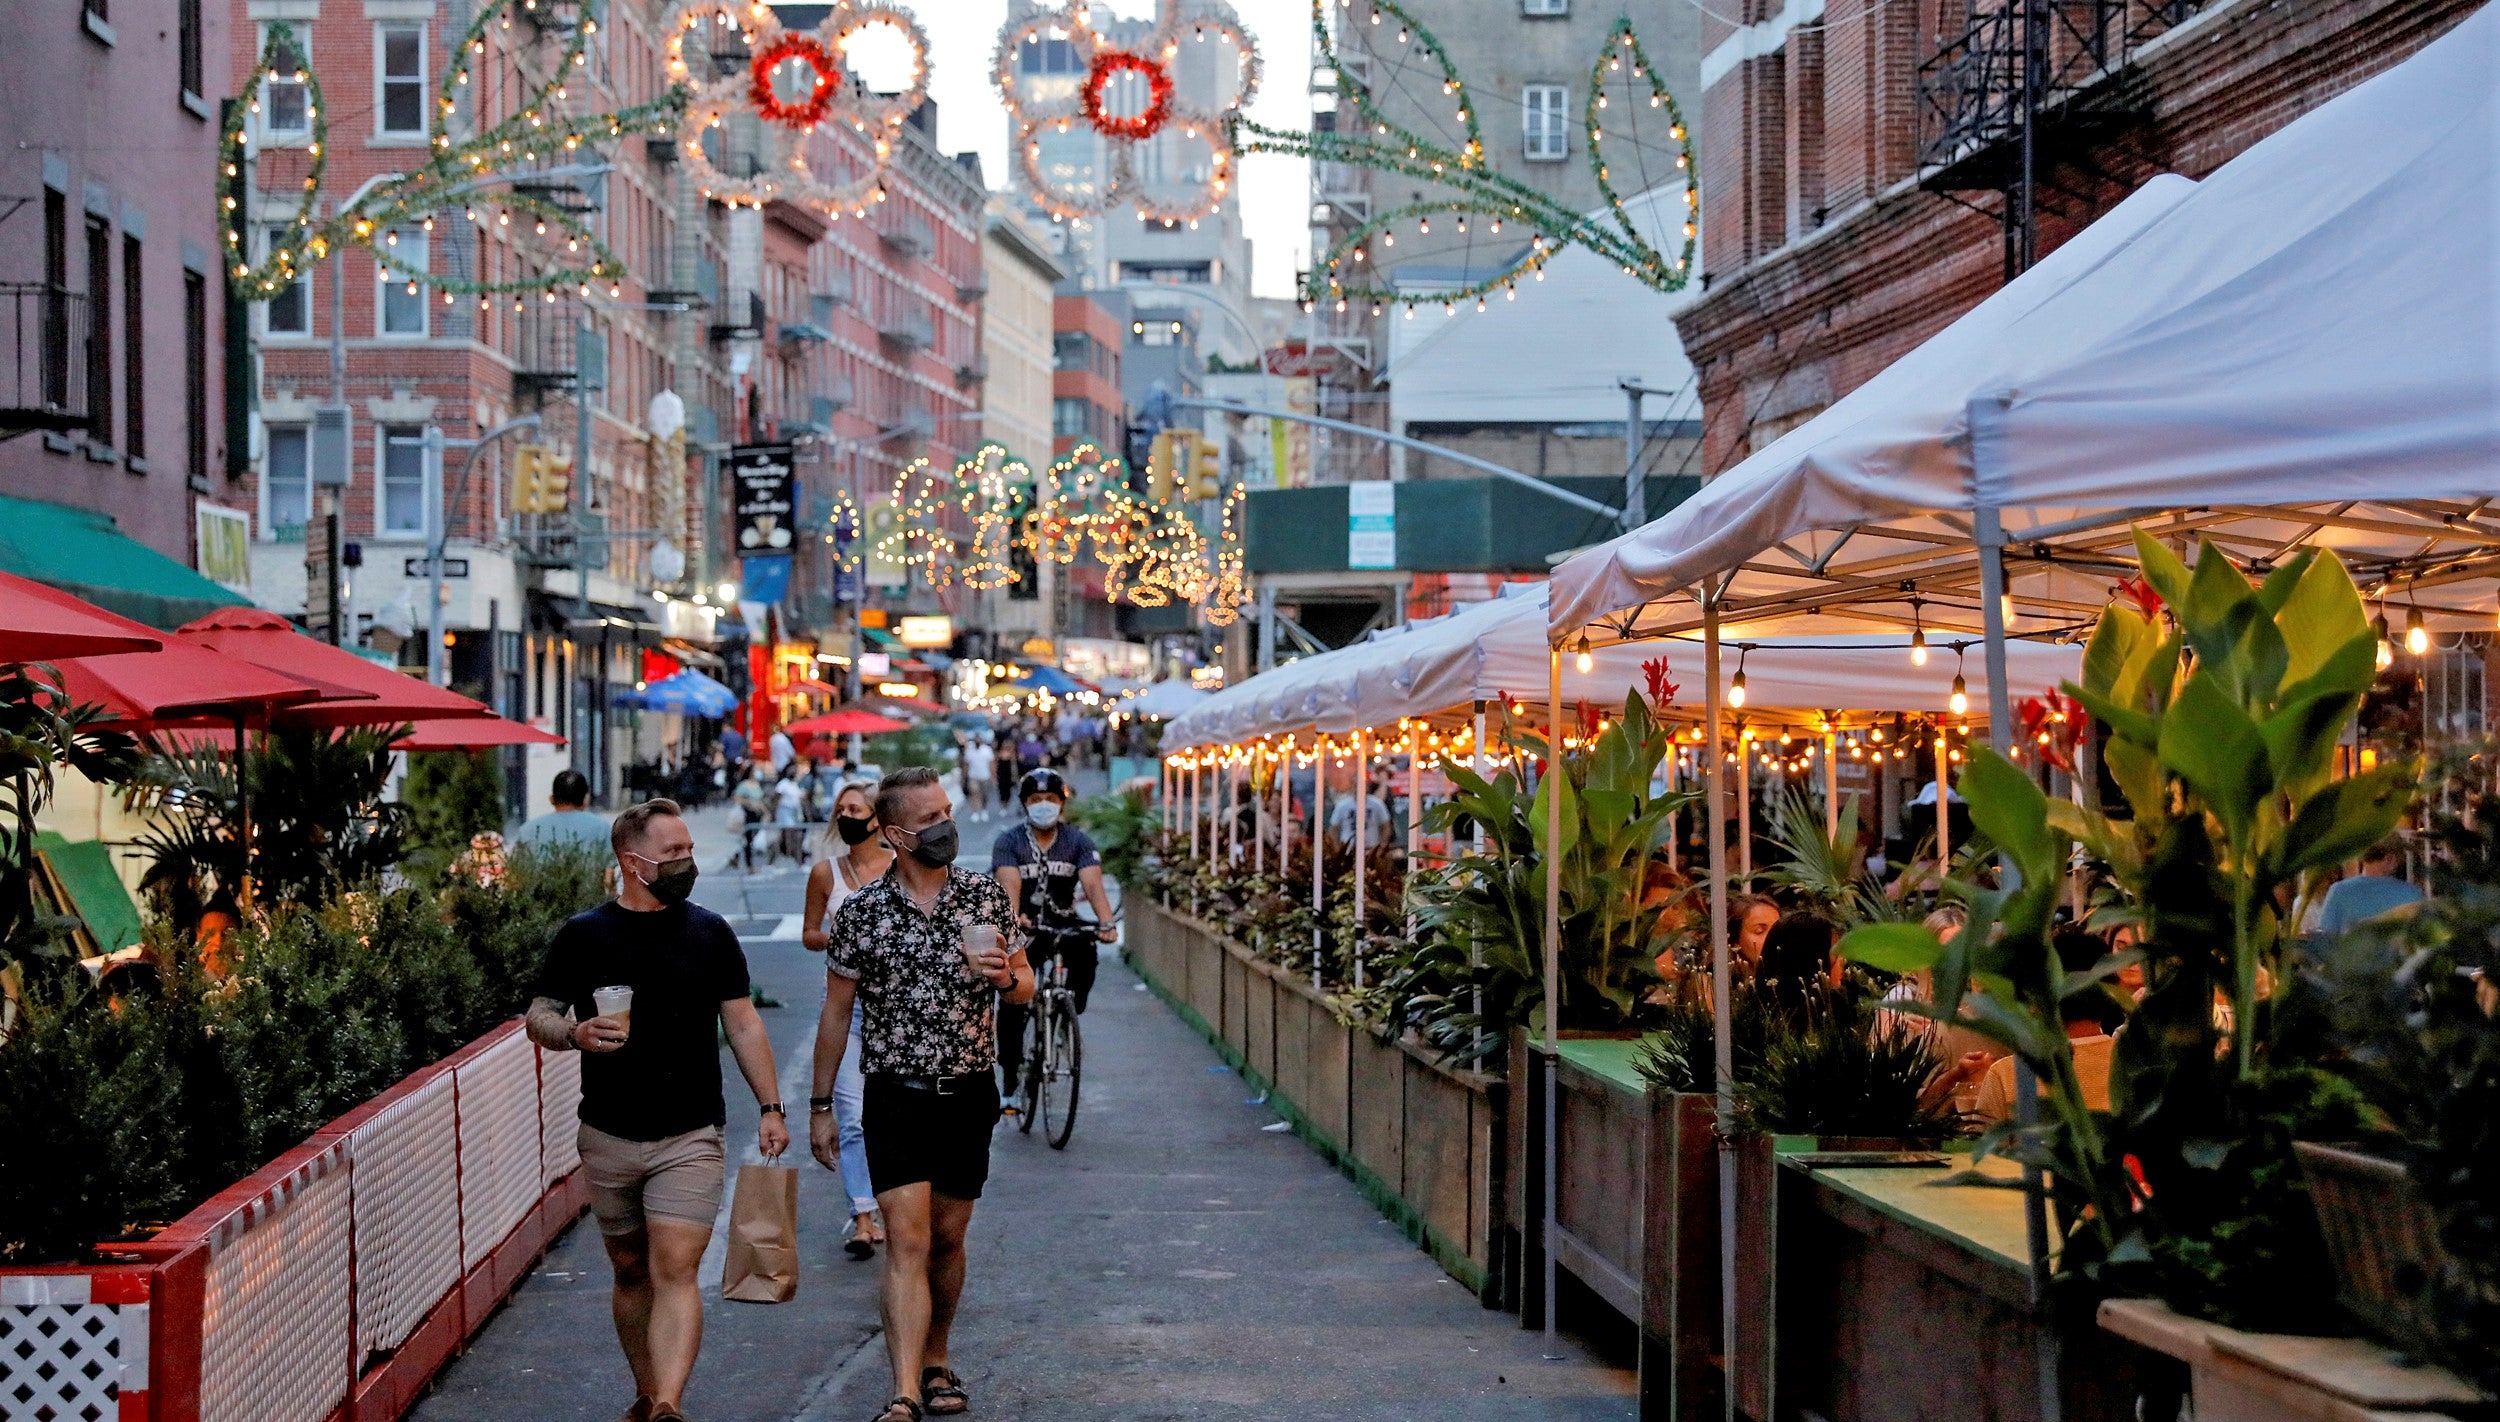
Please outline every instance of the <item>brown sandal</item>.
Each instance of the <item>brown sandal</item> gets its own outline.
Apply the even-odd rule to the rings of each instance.
[[[960,1379],[951,1369],[943,1366],[933,1366],[922,1369],[921,1389],[928,1414],[934,1416],[960,1415],[969,1411],[969,1396]]]

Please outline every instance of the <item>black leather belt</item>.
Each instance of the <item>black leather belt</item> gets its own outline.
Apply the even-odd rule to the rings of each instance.
[[[939,1076],[880,1073],[879,1079],[904,1089],[929,1092],[942,1096],[954,1095],[970,1089],[977,1083],[995,1080],[987,1073]]]

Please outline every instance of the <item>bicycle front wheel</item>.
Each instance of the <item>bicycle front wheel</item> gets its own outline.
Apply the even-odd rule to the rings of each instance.
[[[1055,1001],[1051,1015],[1052,1052],[1049,1070],[1043,1077],[1041,1109],[1046,1136],[1053,1149],[1064,1149],[1073,1132],[1081,1081],[1081,1033],[1072,1000]]]

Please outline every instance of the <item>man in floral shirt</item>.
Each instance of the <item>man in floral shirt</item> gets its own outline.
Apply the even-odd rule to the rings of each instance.
[[[897,856],[889,872],[849,897],[834,914],[828,945],[829,980],[816,1043],[810,1138],[814,1156],[829,1169],[839,1167],[832,1094],[856,996],[862,1010],[862,1128],[872,1183],[888,1232],[881,1306],[896,1392],[877,1422],[917,1422],[922,1414],[959,1415],[970,1407],[962,1381],[949,1367],[949,1334],[965,1277],[964,1235],[988,1174],[990,1138],[1000,1114],[994,1024],[996,998],[1025,1003],[1034,995],[1034,976],[1015,940],[1015,913],[1003,889],[989,877],[953,865],[960,842],[949,799],[934,770],[915,766],[886,777],[875,798],[876,820]],[[967,929],[993,929],[985,945],[967,943]]]

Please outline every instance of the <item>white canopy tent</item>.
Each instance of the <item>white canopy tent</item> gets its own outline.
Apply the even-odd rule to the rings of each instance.
[[[2113,574],[2131,569],[2133,528],[2182,544],[2201,537],[2257,568],[2309,545],[2336,549],[2364,589],[2437,623],[2488,626],[2500,540],[2500,182],[2500,9],[2483,9],[2411,59],[2290,123],[2191,189],[2159,179],[1885,374],[1721,477],[1667,517],[1570,561],[1557,571],[1549,634],[1558,644],[1702,629],[1715,688],[1722,625],[1785,630],[1800,617],[1983,632],[1995,740],[2006,745],[2008,633],[2080,626],[2098,613]],[[2046,1270],[2045,1210],[2033,1172],[2026,1219],[2036,1282]],[[1714,965],[1725,1004],[1724,904],[1714,897]],[[1707,715],[1714,773],[1722,710],[1714,693]],[[1724,1107],[1729,1061],[1722,1015],[1718,1067]],[[1713,891],[1723,893],[1722,848],[1713,834]],[[1548,911],[1549,965],[1559,933]]]
[[[1115,713],[1143,718],[1170,720],[1205,703],[1214,694],[1191,687],[1185,680],[1167,679],[1156,682],[1133,695],[1123,697],[1108,708]]]

